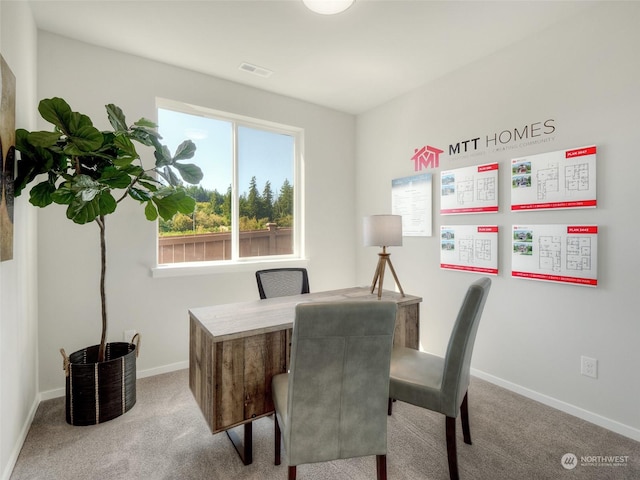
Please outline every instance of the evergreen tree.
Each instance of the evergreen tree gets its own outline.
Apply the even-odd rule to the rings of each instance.
[[[215,214],[224,216],[224,203],[226,199],[226,196],[220,193],[216,189],[211,194],[211,199],[212,209]]]
[[[271,183],[267,180],[264,187],[262,195],[262,201],[261,210],[259,213],[259,218],[265,218],[269,221],[273,221],[274,219],[273,211],[274,203],[273,193],[271,187]]]
[[[257,177],[253,176],[250,183],[249,190],[243,210],[242,202],[240,212],[241,216],[245,216],[250,219],[258,219],[262,208],[262,200],[259,191],[258,191],[256,178]]]
[[[292,217],[293,213],[293,202],[294,196],[293,187],[286,178],[281,188],[278,198],[275,203],[274,214],[275,218],[274,220],[279,224],[288,217]]]
[[[210,201],[211,192],[200,185],[192,185],[186,187],[187,194],[198,202],[206,202]]]
[[[223,201],[222,208],[222,214],[226,221],[227,225],[231,225],[232,211],[232,204],[231,200],[232,198],[232,194],[231,185],[229,185],[228,189]]]

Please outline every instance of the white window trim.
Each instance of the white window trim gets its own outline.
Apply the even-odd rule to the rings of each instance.
[[[294,267],[308,268],[309,262],[307,259],[298,258],[285,259],[281,258],[260,261],[252,260],[260,257],[252,257],[251,261],[192,262],[192,263],[187,262],[172,264],[160,265],[151,269],[151,274],[152,278],[165,278],[204,275],[236,273],[243,272],[253,272],[259,269]]]
[[[232,260],[208,262],[184,262],[172,264],[158,264],[157,222],[156,226],[156,237],[155,266],[151,268],[151,277],[156,278],[253,271],[257,268],[306,267],[309,263],[305,255],[304,182],[304,130],[301,128],[216,110],[160,97],[156,97],[156,109],[160,108],[172,110],[192,115],[213,118],[225,121],[236,121],[245,126],[282,133],[286,133],[295,137],[294,146],[294,232],[293,253],[289,255],[249,257],[237,257],[238,252],[234,251]],[[233,194],[232,199],[234,212],[238,212],[237,177],[237,166],[234,161],[232,185]],[[232,233],[234,245],[238,243],[239,232],[234,229]],[[235,157],[237,125],[234,125],[234,155]]]

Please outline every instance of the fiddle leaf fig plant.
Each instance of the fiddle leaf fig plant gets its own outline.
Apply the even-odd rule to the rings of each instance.
[[[191,214],[195,208],[195,200],[187,195],[182,183],[198,184],[204,175],[197,165],[183,162],[195,156],[196,146],[191,140],[184,141],[172,156],[168,147],[162,144],[156,124],[143,118],[129,126],[121,109],[113,103],[105,106],[112,131],[99,131],[88,116],[72,110],[65,100],[56,97],[42,100],[37,107],[42,118],[53,125],[53,131],[38,131],[16,130],[16,150],[20,151],[15,182],[15,196],[19,195],[30,184],[34,183],[30,191],[30,203],[40,208],[54,204],[66,205],[66,217],[78,224],[96,223],[100,229],[101,263],[100,292],[102,316],[102,331],[98,357],[98,361],[104,361],[107,330],[107,319],[105,290],[106,254],[105,217],[115,212],[118,204],[126,198],[130,198],[144,205],[146,220],[155,221],[159,216],[167,220],[177,213]],[[145,168],[136,148],[136,143],[153,149],[155,162],[152,168]]]

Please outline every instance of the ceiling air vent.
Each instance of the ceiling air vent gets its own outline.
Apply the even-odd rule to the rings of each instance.
[[[239,69],[246,72],[259,76],[266,78],[270,76],[273,72],[265,68],[244,62],[240,64]]]

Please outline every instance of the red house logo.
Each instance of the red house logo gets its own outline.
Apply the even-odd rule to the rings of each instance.
[[[419,171],[425,168],[439,168],[439,155],[444,151],[435,147],[427,145],[419,149],[414,149],[415,153],[411,160],[414,161],[414,167],[415,171]]]

